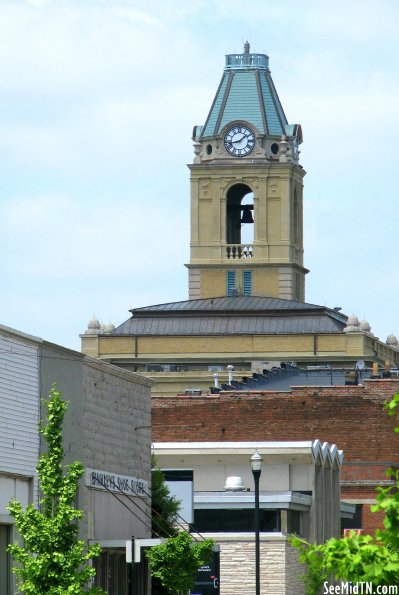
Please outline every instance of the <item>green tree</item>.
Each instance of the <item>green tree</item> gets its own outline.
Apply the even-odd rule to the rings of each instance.
[[[170,538],[163,543],[148,549],[146,554],[149,561],[151,574],[156,577],[167,590],[173,594],[186,594],[194,586],[195,576],[198,568],[210,562],[213,548],[213,540],[204,540],[200,542],[194,542],[191,537],[186,531],[182,531],[175,537]]]
[[[300,538],[292,538],[290,543],[300,551],[300,561],[306,564],[306,572],[304,578],[307,595],[315,595],[323,585],[331,577],[344,581],[373,583],[373,587],[399,585],[399,473],[389,469],[387,474],[396,479],[396,486],[391,486],[387,488],[378,488],[377,503],[371,510],[384,512],[384,529],[377,531],[375,536],[353,534],[349,537],[339,539],[333,538],[320,545],[310,544]],[[399,404],[399,393],[386,405],[389,415],[395,415]],[[399,426],[394,431],[399,433]]]
[[[95,569],[88,565],[89,560],[99,555],[101,547],[94,545],[86,549],[84,541],[77,540],[78,527],[77,522],[84,514],[74,506],[79,480],[84,472],[83,466],[77,461],[67,466],[63,466],[62,426],[64,417],[68,405],[53,385],[48,400],[43,401],[47,411],[45,423],[39,423],[39,431],[47,442],[47,451],[41,455],[37,468],[41,497],[39,510],[32,503],[24,510],[20,502],[12,500],[8,507],[25,545],[12,544],[7,548],[18,565],[12,569],[20,579],[19,590],[29,595],[78,595],[84,593],[104,593],[96,587],[84,588],[95,574]]]
[[[181,503],[178,499],[171,495],[162,471],[157,465],[155,456],[153,454],[152,459],[151,488],[152,510],[152,533],[153,537],[170,537],[178,535],[177,521]]]
[[[171,495],[163,474],[162,470],[158,468],[154,455],[152,461],[152,535],[167,538],[161,545],[150,548],[146,553],[149,561],[152,580],[152,595],[163,595],[171,593],[185,593],[193,586],[196,572],[200,566],[209,562],[211,558],[213,545],[213,540],[205,540],[201,542],[194,542],[191,536],[185,531],[179,532],[179,510],[182,502]]]

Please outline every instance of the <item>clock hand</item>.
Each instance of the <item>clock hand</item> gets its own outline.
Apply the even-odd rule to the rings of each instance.
[[[241,142],[245,137],[246,136],[244,133],[240,139],[236,139],[235,141],[232,141],[232,144],[238,143],[242,143]]]

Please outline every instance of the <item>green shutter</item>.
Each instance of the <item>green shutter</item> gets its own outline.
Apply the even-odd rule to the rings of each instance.
[[[226,286],[227,296],[231,296],[234,289],[235,290],[236,288],[236,272],[234,271],[227,271],[226,274]]]
[[[252,295],[252,271],[243,271],[242,277],[243,279],[243,295],[248,296]]]

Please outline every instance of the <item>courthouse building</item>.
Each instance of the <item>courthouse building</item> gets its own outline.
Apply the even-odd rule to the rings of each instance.
[[[247,42],[242,54],[227,55],[223,75],[204,125],[193,128],[194,158],[190,166],[190,260],[188,265],[189,300],[132,309],[130,318],[115,328],[109,324],[102,326],[94,317],[82,336],[82,352],[128,369],[142,372],[154,378],[153,394],[173,395],[193,386],[206,390],[213,382],[213,373],[220,372],[222,382],[228,379],[226,366],[233,365],[235,377],[264,370],[272,362],[288,361],[303,365],[326,365],[353,368],[357,362],[398,365],[398,341],[391,335],[385,343],[373,335],[367,321],[345,316],[333,303],[332,308],[306,303],[303,225],[303,180],[306,172],[301,165],[299,147],[303,139],[301,125],[289,124],[272,79],[267,55],[251,53]]]

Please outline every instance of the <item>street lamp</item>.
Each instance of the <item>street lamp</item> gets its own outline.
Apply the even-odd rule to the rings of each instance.
[[[255,510],[254,519],[255,541],[255,573],[256,591],[256,595],[260,595],[260,540],[259,535],[260,531],[259,514],[259,481],[261,473],[261,468],[263,459],[256,449],[251,458],[251,466],[255,487]]]

